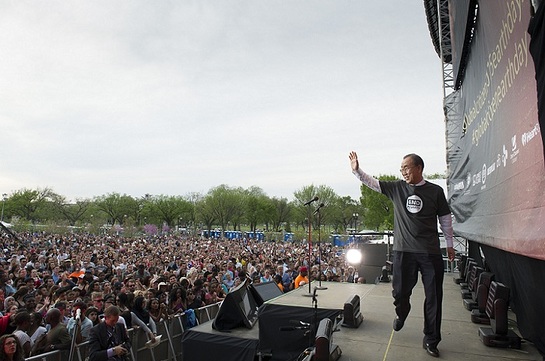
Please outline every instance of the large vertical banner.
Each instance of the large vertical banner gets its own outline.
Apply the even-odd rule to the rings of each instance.
[[[543,145],[537,111],[537,96],[534,63],[529,49],[530,35],[527,31],[531,14],[530,0],[480,0],[476,25],[462,85],[456,95],[459,100],[458,119],[446,121],[458,121],[457,127],[448,126],[447,129],[456,129],[456,134],[446,134],[457,139],[449,154],[449,201],[455,217],[455,233],[472,240],[514,253],[545,260],[545,173]],[[456,25],[457,19],[453,18],[450,23]],[[467,19],[459,19],[464,25]]]
[[[476,6],[477,6],[477,0],[458,0],[449,2],[449,17],[456,19],[456,24],[450,25],[451,39],[452,60],[453,70],[453,75],[456,80],[456,84],[458,85],[463,77],[464,69],[465,64],[461,64],[465,61],[468,44],[471,42],[470,32],[474,24],[473,20]]]
[[[541,4],[532,18],[529,27],[528,32],[530,33],[531,39],[529,49],[533,59],[536,73],[538,104],[538,116],[541,129],[545,128],[545,6],[545,2],[541,0],[537,1],[535,0],[532,3]],[[543,131],[541,134],[544,148],[545,148],[545,137]]]

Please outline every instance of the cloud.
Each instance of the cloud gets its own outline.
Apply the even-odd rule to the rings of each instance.
[[[348,168],[347,153],[353,149],[360,152],[370,174],[396,174],[402,154],[421,152],[431,173],[445,171],[440,62],[431,45],[422,4],[342,1],[190,2],[99,1],[80,3],[57,1],[32,3],[16,2],[0,4],[0,47],[5,50],[0,73],[5,85],[0,88],[0,121],[3,126],[4,152],[0,187],[6,191],[47,186],[68,197],[90,197],[114,191],[133,195],[202,192],[220,184],[246,187],[257,184],[271,196],[291,197],[294,191],[308,184],[330,185],[341,195],[358,196],[359,188]]]

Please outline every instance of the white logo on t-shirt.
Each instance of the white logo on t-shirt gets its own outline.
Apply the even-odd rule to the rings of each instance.
[[[423,207],[423,203],[422,199],[418,196],[417,195],[413,195],[409,197],[408,196],[406,203],[406,207],[409,212],[414,214],[419,212],[422,208]]]

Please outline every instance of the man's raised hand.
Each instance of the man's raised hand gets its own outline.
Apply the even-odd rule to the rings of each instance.
[[[359,169],[359,165],[358,158],[356,152],[352,151],[349,153],[349,157],[351,165],[352,170],[355,171]]]

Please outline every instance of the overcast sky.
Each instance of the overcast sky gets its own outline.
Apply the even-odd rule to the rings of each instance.
[[[1,137],[0,192],[9,194],[20,189],[50,188],[72,200],[116,192],[141,198],[144,194],[185,195],[191,192],[205,193],[219,184],[246,188],[257,185],[271,197],[293,198],[293,192],[311,184],[331,186],[340,196],[359,197],[359,185],[349,168],[348,151],[357,150],[362,168],[372,175],[397,174],[402,156],[413,151],[423,156],[427,174],[446,171],[441,65],[430,38],[422,1],[329,1],[231,1],[133,1],[0,1],[0,131]]]

